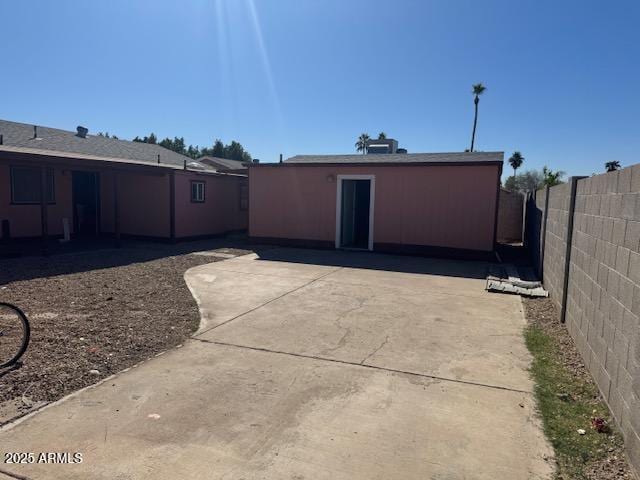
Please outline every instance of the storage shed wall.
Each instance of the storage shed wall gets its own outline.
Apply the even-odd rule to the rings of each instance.
[[[500,168],[496,165],[459,165],[427,166],[418,165],[378,166],[373,165],[351,166],[323,166],[282,165],[278,166],[260,166],[250,168],[250,205],[249,234],[254,237],[294,240],[308,240],[313,243],[334,245],[336,229],[336,194],[338,175],[375,175],[374,244],[405,246],[430,246],[485,251],[492,251],[494,243],[496,206]]]

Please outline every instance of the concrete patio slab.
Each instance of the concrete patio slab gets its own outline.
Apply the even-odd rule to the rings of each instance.
[[[33,478],[76,479],[262,479],[266,478],[339,479],[544,478],[551,468],[542,456],[550,453],[533,417],[534,407],[530,395],[337,363],[192,341],[189,345],[169,353],[81,393],[0,433],[3,451],[59,451],[84,453],[81,465],[4,465],[10,471]]]
[[[72,465],[3,465],[4,469],[29,478],[76,479],[346,479],[548,479],[552,473],[552,451],[541,431],[526,370],[529,360],[522,338],[523,321],[518,298],[484,293],[483,264],[469,263],[466,278],[463,263],[380,255],[277,249],[258,256],[245,256],[191,269],[185,276],[203,311],[203,329],[183,346],[74,395],[22,421],[0,429],[2,451],[81,452],[85,461]]]
[[[240,319],[202,333],[199,337],[206,340],[331,359],[526,391],[533,390],[527,370],[530,357],[522,339],[524,322],[519,297],[492,294],[484,291],[484,280],[440,275],[409,273],[347,267],[329,272],[254,311],[247,313]],[[222,308],[226,298],[209,296],[202,304],[212,311]],[[265,273],[270,262],[255,261]],[[468,261],[471,271],[486,267]],[[405,257],[401,258],[415,269],[417,263]],[[209,266],[198,267],[197,271],[210,271]],[[273,281],[283,280],[281,276],[274,276]],[[344,284],[346,274],[350,281]]]

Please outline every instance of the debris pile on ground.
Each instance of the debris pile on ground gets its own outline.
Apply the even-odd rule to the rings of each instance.
[[[510,264],[506,264],[499,266],[492,266],[487,279],[486,290],[491,292],[508,293],[532,297],[548,297],[548,292],[542,286],[541,282],[537,281],[533,281],[521,280],[520,275],[516,267]]]

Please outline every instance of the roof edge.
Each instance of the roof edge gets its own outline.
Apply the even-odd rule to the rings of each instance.
[[[398,154],[400,153],[383,153],[369,154],[378,157],[394,155],[401,155],[409,157],[423,155],[474,155],[501,154],[504,156],[505,151],[497,150],[492,150],[488,151],[484,151],[462,152],[458,151],[438,152],[415,152]],[[357,156],[366,157],[367,154],[297,154],[288,158],[303,157],[348,157]]]
[[[46,157],[73,160],[80,160],[99,161],[107,163],[122,165],[132,165],[165,170],[170,170],[208,175],[225,176],[233,176],[246,177],[246,175],[186,168],[180,165],[164,163],[156,164],[146,161],[123,158],[92,155],[68,152],[50,150],[34,149],[26,147],[16,147],[4,145],[0,145],[0,153],[14,153],[42,157]]]
[[[444,166],[503,165],[503,160],[471,160],[467,161],[441,161],[419,162],[416,161],[408,162],[391,161],[387,162],[297,162],[269,163],[253,164],[248,167],[249,169],[267,167],[289,167],[312,166],[364,166],[368,167],[377,166],[430,166]]]

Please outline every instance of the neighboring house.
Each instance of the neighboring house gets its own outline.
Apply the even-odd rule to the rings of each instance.
[[[32,237],[63,236],[66,224],[70,235],[77,236],[121,235],[170,239],[179,239],[215,235],[247,228],[248,191],[246,176],[220,173],[209,166],[154,144],[132,142],[88,134],[87,129],[80,127],[74,132],[0,120],[0,212],[1,236],[3,240]],[[41,191],[46,192],[45,201],[41,201]]]
[[[302,155],[293,157],[280,164],[252,164],[249,169],[250,200],[249,235],[259,241],[284,244],[430,254],[475,254],[493,251],[495,243],[499,193],[503,159],[503,152],[474,152],[470,153],[453,153],[338,155]]]
[[[206,165],[220,172],[237,173],[246,173],[248,165],[252,162],[245,162],[241,161],[209,156],[198,157],[197,161],[202,164]]]

